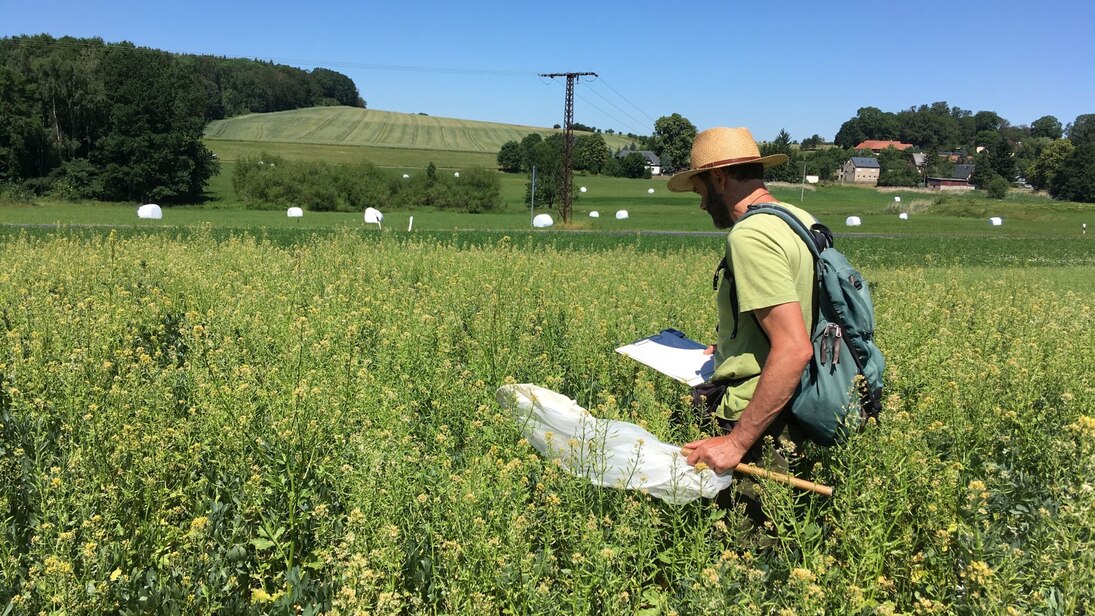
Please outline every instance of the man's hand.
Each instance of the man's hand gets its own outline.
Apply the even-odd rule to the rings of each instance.
[[[717,344],[712,344],[714,345],[709,345],[704,351],[705,356],[706,355],[713,355],[717,350]]]
[[[693,450],[687,457],[687,462],[694,467],[698,462],[703,462],[716,473],[722,475],[732,471],[741,461],[747,450],[747,447],[741,447],[731,433],[724,435],[697,440],[686,444],[683,448]]]

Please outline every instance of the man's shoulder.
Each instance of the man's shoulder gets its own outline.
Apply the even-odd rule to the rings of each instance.
[[[787,211],[793,215],[808,226],[818,220],[807,211],[797,206],[784,202],[775,202],[760,205],[768,205],[777,207]],[[739,221],[739,224],[743,225],[747,228],[751,225],[755,225],[769,223],[780,220],[776,215],[764,215],[758,213],[749,216],[743,220]],[[735,228],[739,225],[735,224]]]
[[[777,216],[758,213],[749,216],[737,222],[730,230],[730,237],[738,236],[740,238],[755,238],[759,236],[780,240],[797,236],[785,221]],[[779,202],[773,204],[788,211],[808,227],[817,220],[806,211],[788,203]]]

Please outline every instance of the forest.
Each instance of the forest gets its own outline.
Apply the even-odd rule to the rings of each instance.
[[[202,142],[202,130],[208,121],[241,114],[277,111],[322,105],[366,106],[352,80],[336,71],[320,68],[309,71],[264,61],[173,53],[136,46],[128,42],[108,43],[100,39],[38,35],[0,38],[0,121],[0,184],[32,194],[48,193],[67,198],[180,202],[199,200],[207,180],[219,170],[215,157]]]

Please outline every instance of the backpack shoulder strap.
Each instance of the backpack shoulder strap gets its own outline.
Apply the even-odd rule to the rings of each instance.
[[[816,261],[820,257],[820,252],[832,246],[832,233],[826,226],[816,221],[809,228],[795,215],[785,208],[775,203],[764,203],[750,206],[745,214],[738,219],[735,224],[755,214],[762,213],[772,214],[783,220],[802,240],[807,246]]]

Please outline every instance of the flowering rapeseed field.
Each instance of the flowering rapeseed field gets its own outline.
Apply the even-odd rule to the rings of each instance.
[[[768,484],[761,495],[771,522],[760,532],[742,530],[742,513],[702,501],[672,507],[638,493],[593,488],[536,455],[492,398],[497,385],[529,381],[565,393],[601,417],[638,422],[666,441],[685,442],[701,432],[688,413],[685,388],[615,354],[612,348],[671,325],[700,340],[713,338],[715,312],[709,284],[717,248],[644,251],[625,244],[592,250],[521,246],[507,239],[475,245],[342,233],[280,245],[245,235],[218,239],[200,231],[183,238],[158,235],[10,236],[0,247],[0,613],[665,613],[1077,613],[1095,605],[1095,291],[1089,263],[966,267],[871,259],[863,269],[872,282],[889,373],[883,420],[836,448],[802,450],[795,472],[837,487],[831,500]]]

